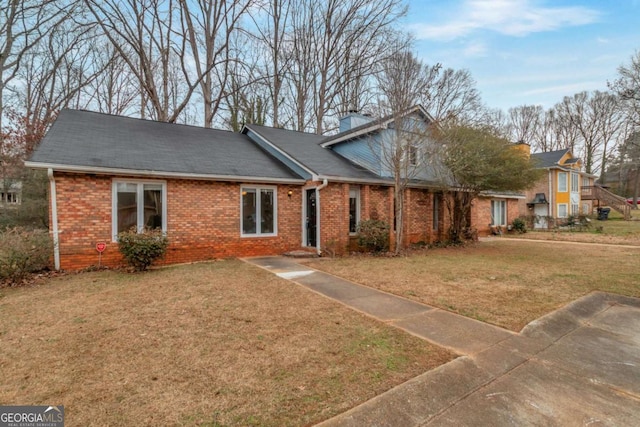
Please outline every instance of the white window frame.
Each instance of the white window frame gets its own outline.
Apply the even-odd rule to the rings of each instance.
[[[278,232],[277,224],[278,226],[278,192],[277,186],[251,185],[246,184],[248,185],[242,185],[240,189],[240,234],[242,238],[271,237],[277,236]],[[261,199],[259,195],[262,190],[269,190],[273,192],[273,233],[262,233],[259,229],[262,223],[261,214]],[[255,233],[245,233],[243,230],[244,209],[243,196],[246,190],[255,190],[256,194],[256,211],[255,215],[256,231]]]
[[[571,204],[571,215],[579,215],[580,213],[579,204]]]
[[[507,226],[507,204],[505,199],[491,199],[491,226]],[[501,211],[500,213],[503,214],[502,223],[496,223],[496,219],[495,210],[497,206]]]
[[[566,203],[558,203],[557,206],[557,217],[560,218],[567,218],[568,216],[568,204]],[[565,209],[564,210],[564,214],[561,213],[561,208]]]
[[[0,204],[15,205],[19,205],[21,204],[21,200],[20,193],[16,191],[12,191],[8,190],[9,191],[1,192],[0,195]]]
[[[576,193],[580,192],[579,178],[579,174],[571,172],[571,192]]]
[[[118,225],[118,210],[117,203],[118,199],[117,194],[118,194],[117,190],[118,184],[130,184],[137,185],[136,194],[137,218],[137,227],[138,233],[144,232],[144,203],[139,206],[139,201],[144,199],[144,185],[147,184],[161,185],[162,191],[162,226],[161,228],[163,233],[167,233],[167,185],[166,181],[154,180],[122,179],[112,179],[112,241],[117,243]]]
[[[360,221],[361,215],[361,206],[360,187],[350,187],[349,192],[349,227],[350,229],[351,223],[351,199],[355,199],[356,201],[355,223],[356,227],[354,231],[349,230],[349,235],[356,235],[357,233],[357,227]]]
[[[439,213],[440,205],[440,196],[436,194],[433,194],[433,201],[432,222],[432,230],[436,231],[437,230],[439,229],[440,223]]]
[[[407,159],[409,166],[419,166],[420,162],[420,150],[418,145],[416,144],[409,144],[407,147]]]
[[[558,192],[568,192],[568,173],[566,172],[559,172],[558,175]],[[563,181],[561,177],[565,179]]]

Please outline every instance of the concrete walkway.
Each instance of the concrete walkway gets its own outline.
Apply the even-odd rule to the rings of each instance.
[[[394,388],[353,409],[320,424],[324,426],[427,426],[452,425],[461,426],[560,425],[564,426],[611,425],[638,425],[640,418],[640,299],[602,293],[593,293],[531,323],[518,334],[487,324],[360,285],[311,269],[290,259],[279,257],[262,257],[245,260],[350,307],[457,353],[460,357]]]

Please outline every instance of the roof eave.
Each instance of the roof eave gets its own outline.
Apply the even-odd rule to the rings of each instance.
[[[246,123],[241,129],[241,133],[245,134],[245,130],[250,131],[257,135],[261,140],[290,161],[311,175],[314,179],[318,176],[317,173],[305,165],[285,151],[274,144],[268,139],[253,128],[249,127]]]
[[[260,182],[276,184],[280,183],[295,184],[303,185],[306,181],[303,179],[250,176],[188,173],[164,171],[129,169],[101,167],[47,163],[28,161],[24,163],[26,167],[37,169],[49,169],[60,172],[77,173],[108,175],[123,175],[162,178],[191,179],[198,180],[223,181],[240,182]]]

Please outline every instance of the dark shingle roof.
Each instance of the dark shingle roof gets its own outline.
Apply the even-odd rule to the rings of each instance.
[[[363,180],[381,180],[381,178],[368,170],[351,162],[330,149],[321,147],[319,143],[325,140],[325,136],[276,128],[254,125],[245,125],[248,129],[256,133],[287,154],[316,174],[322,176]]]
[[[76,110],[63,110],[30,160],[30,166],[42,166],[49,164],[87,169],[119,169],[135,171],[192,175],[269,178],[279,180],[300,180],[299,176],[261,149],[244,134],[177,124],[172,124]]]
[[[533,153],[531,154],[531,158],[536,162],[536,166],[540,168],[546,168],[559,165],[557,164],[561,159],[570,149],[562,149],[564,150],[551,151],[553,152]]]

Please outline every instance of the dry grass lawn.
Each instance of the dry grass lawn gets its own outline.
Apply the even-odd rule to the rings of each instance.
[[[592,220],[591,225],[587,231],[529,231],[524,234],[509,234],[508,237],[542,240],[567,241],[582,242],[640,246],[640,219],[630,221],[626,221],[616,218],[619,214],[615,213],[614,219],[605,221]],[[633,211],[636,218],[640,218],[640,213]]]
[[[498,238],[463,248],[428,249],[410,256],[390,258],[361,256],[331,260],[324,259],[308,263],[313,267],[382,290],[516,331],[520,330],[529,322],[560,307],[573,300],[595,290],[611,292],[640,297],[640,249],[559,242],[530,242]]]
[[[0,404],[64,404],[68,426],[193,425],[221,426],[242,425],[279,426],[312,424],[344,411],[400,383],[450,360],[452,355],[439,348],[359,314],[329,300],[237,260],[153,270],[143,275],[106,271],[62,276],[25,288],[0,289]]]

